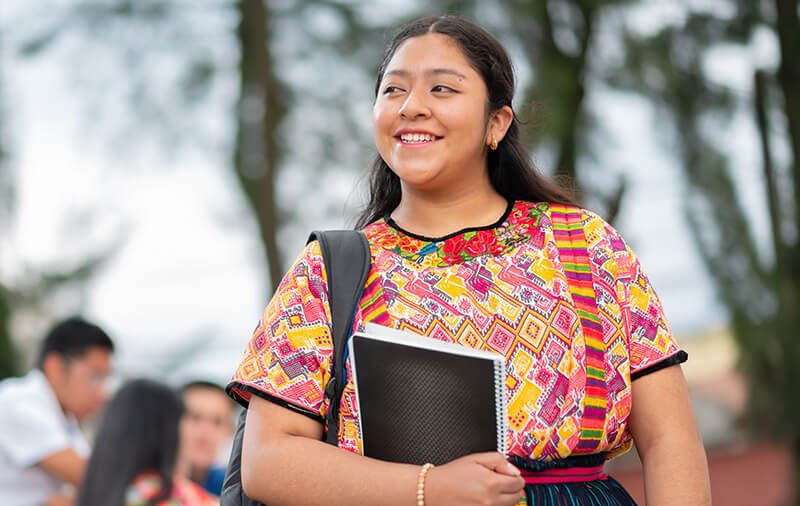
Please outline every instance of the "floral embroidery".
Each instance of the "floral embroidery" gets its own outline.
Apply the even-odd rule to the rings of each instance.
[[[368,321],[411,331],[427,337],[503,354],[507,362],[508,454],[544,461],[586,452],[580,447],[585,400],[594,393],[588,378],[586,338],[581,328],[580,312],[568,290],[550,207],[517,201],[503,223],[491,228],[465,230],[437,242],[414,238],[381,220],[366,227],[374,266],[352,324],[359,329]],[[604,386],[607,390],[604,421],[590,436],[600,441],[597,449],[613,457],[632,446],[628,420],[631,409],[631,380],[665,360],[683,361],[660,304],[638,260],[615,229],[590,211],[581,210],[590,270],[602,325]],[[287,404],[322,421],[330,405],[325,395],[333,353],[326,273],[318,242],[311,242],[283,278],[252,337],[228,390],[240,402],[247,402],[252,393]],[[339,448],[363,454],[363,442],[358,419],[359,411],[350,362],[345,363],[347,381],[340,408]],[[462,263],[475,254],[483,255],[470,262]],[[504,247],[502,255],[491,254]]]
[[[463,263],[484,255],[498,256],[519,244],[530,240],[538,228],[540,220],[549,207],[548,203],[533,204],[516,202],[503,224],[490,229],[468,230],[443,240],[428,241],[412,237],[389,225],[385,220],[381,220],[366,228],[365,232],[370,240],[381,247],[394,252],[404,258],[421,265],[443,267]]]

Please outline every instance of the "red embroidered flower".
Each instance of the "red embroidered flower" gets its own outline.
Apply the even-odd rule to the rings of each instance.
[[[505,249],[505,246],[501,244],[494,244],[490,249],[491,253],[494,255],[498,255],[502,253]]]
[[[497,245],[497,240],[493,230],[481,230],[467,242],[466,249],[469,254],[473,256],[477,256],[488,253],[492,250],[493,246]]]
[[[462,236],[456,236],[445,241],[441,251],[444,254],[443,261],[448,264],[452,264],[460,262],[463,260],[462,253],[466,245],[466,242]]]

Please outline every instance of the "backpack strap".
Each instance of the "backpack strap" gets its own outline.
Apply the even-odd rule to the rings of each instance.
[[[220,506],[263,506],[261,502],[254,501],[245,495],[241,481],[241,460],[244,430],[247,410],[243,408],[238,418],[235,432],[233,436],[231,449],[223,483],[220,500]]]
[[[334,445],[338,445],[339,412],[340,402],[346,382],[344,356],[354,317],[370,270],[371,258],[368,241],[362,232],[350,230],[340,231],[313,231],[308,241],[319,240],[326,271],[334,350],[331,366],[331,376],[324,393],[329,399],[329,408],[326,414],[324,441]],[[246,410],[242,410],[238,420],[221,495],[221,506],[263,506],[263,504],[246,497],[241,482],[241,457],[246,416]]]
[[[308,242],[315,240],[319,241],[326,270],[329,305],[330,306],[333,347],[333,355],[331,363],[331,376],[326,386],[325,393],[329,400],[329,406],[325,419],[325,442],[338,445],[339,419],[339,408],[346,381],[346,373],[344,356],[354,319],[371,266],[371,255],[368,241],[362,232],[351,230],[332,230],[311,232]]]
[[[552,226],[562,266],[582,329],[585,342],[586,389],[583,401],[580,438],[575,453],[591,453],[598,448],[603,436],[607,405],[607,385],[605,381],[605,343],[597,305],[587,244],[584,228],[584,212],[577,207],[552,204],[550,210]]]

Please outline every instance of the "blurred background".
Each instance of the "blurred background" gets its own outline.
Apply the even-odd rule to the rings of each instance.
[[[800,343],[795,334],[800,325],[800,241],[800,26],[797,0],[511,0],[507,1],[373,0],[27,0],[0,4],[0,377],[22,374],[31,367],[40,338],[55,320],[79,312],[108,329],[117,344],[116,365],[118,377],[151,376],[176,384],[200,377],[223,384],[230,375],[274,287],[312,229],[350,226],[363,200],[365,170],[372,156],[371,111],[375,73],[391,29],[411,17],[449,12],[470,16],[495,34],[511,52],[519,79],[515,109],[526,123],[532,155],[542,172],[571,176],[581,188],[586,206],[609,219],[636,250],[661,296],[678,339],[691,356],[684,368],[710,460],[715,504],[772,505],[793,503],[800,464]],[[641,499],[641,478],[634,454],[613,461],[612,472]]]

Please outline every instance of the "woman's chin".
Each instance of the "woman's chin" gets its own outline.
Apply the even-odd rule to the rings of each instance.
[[[436,173],[432,173],[431,171],[406,171],[408,172],[398,173],[398,176],[404,185],[417,189],[424,190],[434,186],[434,181],[436,177]]]
[[[423,184],[435,178],[441,173],[441,169],[428,161],[415,161],[408,163],[396,163],[393,168],[393,171],[404,183],[416,185]]]

